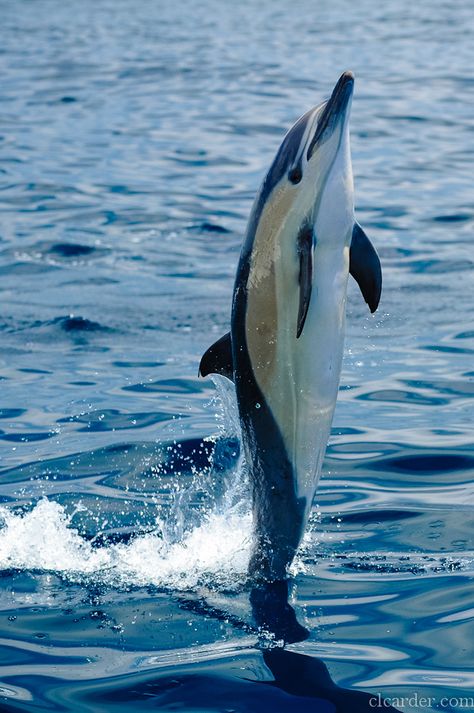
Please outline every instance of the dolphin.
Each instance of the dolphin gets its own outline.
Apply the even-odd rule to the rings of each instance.
[[[245,457],[252,490],[254,530],[253,548],[248,571],[252,581],[283,581],[303,536],[319,478],[337,398],[343,352],[347,282],[349,272],[355,279],[372,313],[378,306],[382,287],[381,265],[376,251],[354,216],[353,180],[350,151],[349,120],[354,84],[354,74],[346,71],[339,79],[329,99],[304,114],[286,134],[253,204],[236,274],[232,303],[231,330],[207,350],[200,361],[200,377],[216,372],[232,380],[235,384]]]

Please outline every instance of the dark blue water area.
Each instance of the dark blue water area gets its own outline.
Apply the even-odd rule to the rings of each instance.
[[[474,215],[472,169],[474,158],[473,3],[421,2],[217,2],[20,0],[0,3],[0,711],[132,711],[261,712],[456,711],[473,709],[473,453],[474,329],[472,320]],[[251,542],[250,496],[243,463],[232,387],[196,378],[199,359],[209,344],[228,330],[234,274],[252,200],[287,128],[305,111],[328,96],[340,73],[349,68],[357,75],[351,122],[357,217],[381,254],[385,286],[378,312],[371,317],[354,283],[349,288],[346,345],[339,398],[321,480],[306,536],[293,565],[291,584],[250,590],[245,577]]]

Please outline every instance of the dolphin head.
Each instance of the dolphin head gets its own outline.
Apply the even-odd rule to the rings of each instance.
[[[353,92],[354,82],[354,77],[352,72],[345,72],[340,77],[335,87],[329,100],[313,110],[316,115],[316,121],[312,128],[312,136],[307,149],[306,156],[307,161],[310,161],[322,148],[327,141],[335,140],[338,144],[343,136],[347,131]]]
[[[275,198],[283,206],[287,217],[293,215],[307,224],[313,225],[318,233],[317,238],[324,238],[326,224],[331,216],[334,225],[334,207],[342,225],[334,227],[329,233],[346,234],[353,224],[353,192],[352,173],[349,144],[349,120],[354,84],[353,72],[344,72],[339,79],[329,99],[304,114],[287,133],[263,184],[260,196],[260,207],[270,199]],[[318,231],[317,220],[325,212],[329,219],[323,221]],[[330,195],[330,202],[323,200]]]

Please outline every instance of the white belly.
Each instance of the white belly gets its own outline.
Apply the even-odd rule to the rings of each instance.
[[[277,423],[295,476],[295,489],[298,498],[306,498],[308,510],[315,492],[329,435],[338,392],[344,341],[346,293],[349,265],[349,251],[353,222],[353,192],[348,139],[348,134],[342,142],[328,174],[318,174],[318,167],[308,164],[306,168],[308,189],[295,193],[287,186],[279,187],[269,200],[261,216],[254,240],[248,284],[248,298],[246,318],[247,345],[256,380]],[[312,294],[302,333],[296,339],[300,291],[299,282],[300,261],[297,241],[305,216],[308,221],[315,215],[314,233],[316,241],[313,256]]]
[[[279,425],[296,478],[297,497],[306,497],[308,509],[314,496],[329,435],[338,392],[344,341],[345,308],[349,256],[347,247],[337,250],[317,245],[314,254],[313,287],[309,309],[301,336],[296,338],[299,291],[294,289],[283,289],[280,280],[289,279],[288,264],[279,263],[282,269],[280,276],[278,263],[276,264],[277,304],[277,328],[275,357],[265,391],[267,401]]]

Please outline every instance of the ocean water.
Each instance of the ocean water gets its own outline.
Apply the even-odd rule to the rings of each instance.
[[[56,0],[0,0],[0,711],[71,711],[322,712],[442,710],[474,710],[473,498],[474,330],[472,317],[474,220],[472,170],[474,158],[474,11],[470,2],[272,1],[234,3],[104,0],[67,3]],[[385,286],[378,312],[371,317],[354,284],[350,285],[345,356],[339,398],[322,478],[305,540],[295,561],[290,585],[250,591],[244,579],[251,538],[250,504],[232,390],[226,383],[196,378],[200,356],[228,327],[234,275],[251,202],[287,128],[305,111],[329,95],[340,73],[349,68],[357,75],[351,122],[357,217],[380,252]]]

